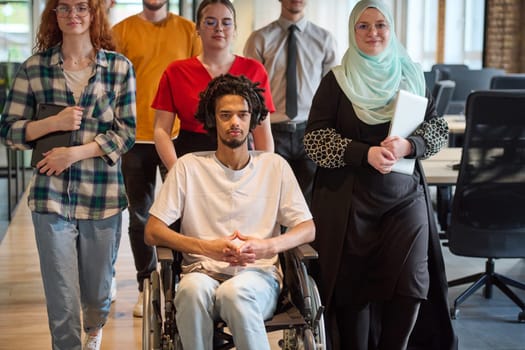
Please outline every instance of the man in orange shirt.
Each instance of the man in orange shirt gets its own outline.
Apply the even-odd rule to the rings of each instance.
[[[144,228],[154,197],[157,169],[158,167],[163,175],[166,171],[155,149],[153,138],[154,122],[154,111],[150,106],[155,95],[160,77],[170,62],[194,56],[200,53],[202,46],[193,22],[168,11],[167,0],[143,0],[143,11],[116,24],[113,28],[114,37],[117,44],[117,50],[130,59],[135,68],[137,83],[137,115],[136,142],[134,146],[123,158],[122,167],[129,203],[129,237],[137,273],[139,297],[133,311],[134,317],[142,317],[142,299],[143,281],[156,267],[156,258],[154,248],[144,244]],[[174,123],[171,138],[175,139],[178,133],[178,123]]]

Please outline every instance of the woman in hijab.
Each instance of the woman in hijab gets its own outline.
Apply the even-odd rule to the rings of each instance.
[[[433,220],[426,184],[419,162],[411,175],[392,172],[392,166],[401,158],[421,159],[431,156],[447,144],[448,130],[446,122],[436,114],[434,103],[426,90],[422,68],[412,61],[396,37],[391,11],[380,0],[363,0],[356,4],[349,18],[349,46],[340,64],[324,77],[314,98],[304,139],[306,151],[318,166],[314,186],[312,209],[318,233],[314,244],[319,253],[316,277],[326,309],[327,328],[332,349],[406,349],[409,343],[419,349],[452,349],[456,346],[448,312],[444,266],[437,234]],[[397,92],[401,89],[429,98],[424,120],[411,136],[405,138],[388,134]],[[432,325],[418,326],[427,315],[427,310],[432,311]]]

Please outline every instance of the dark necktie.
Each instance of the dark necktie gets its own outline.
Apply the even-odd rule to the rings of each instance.
[[[297,28],[297,25],[292,25],[287,29],[289,30],[288,41],[287,61],[286,74],[286,115],[291,119],[296,118],[298,109],[297,104],[297,49],[296,38],[294,33]]]

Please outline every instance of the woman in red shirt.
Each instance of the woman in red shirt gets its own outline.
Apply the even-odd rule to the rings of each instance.
[[[197,12],[197,31],[201,38],[203,46],[203,52],[198,56],[188,59],[174,61],[166,69],[159,83],[157,94],[152,104],[152,108],[156,110],[154,138],[157,151],[166,167],[170,169],[174,164],[178,156],[191,152],[216,149],[216,139],[209,137],[204,129],[202,124],[194,118],[199,100],[199,95],[213,78],[226,73],[238,76],[243,75],[254,82],[259,82],[261,87],[265,89],[264,95],[267,107],[271,113],[275,110],[270,91],[269,81],[266,70],[262,64],[255,60],[235,55],[231,51],[231,43],[235,35],[235,10],[232,3],[228,0],[205,0],[200,5]],[[268,117],[263,122],[253,130],[253,142],[255,150],[263,150],[273,152],[274,146]],[[176,115],[180,121],[180,131],[174,148],[170,135]]]

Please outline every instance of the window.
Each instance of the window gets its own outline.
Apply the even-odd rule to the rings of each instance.
[[[412,59],[421,64],[424,70],[429,70],[436,61],[438,39],[438,0],[409,0],[407,3],[407,14],[404,21],[406,24],[403,29],[406,34],[406,47],[408,52]]]
[[[413,59],[422,64],[424,69],[429,69],[437,60],[436,56],[438,47],[438,5],[445,0],[384,0],[392,9],[395,18],[397,35]],[[475,0],[446,1],[446,17],[444,37],[444,63],[465,63],[474,68],[479,68],[482,64],[485,1]],[[44,8],[45,0],[0,0],[0,61],[8,61],[21,62],[31,55],[35,27],[37,28],[40,11]],[[328,29],[335,35],[338,45],[339,57],[343,54],[347,47],[348,14],[358,0],[310,0],[307,7],[307,18]],[[239,16],[239,37],[236,43],[236,52],[242,52],[243,43],[252,30],[268,23],[278,17],[279,8],[277,1],[272,8],[274,12],[267,14],[262,10],[268,9],[267,0],[244,0],[235,2],[236,7],[243,16]],[[142,0],[117,0],[117,4],[110,12],[110,22],[114,24],[127,17],[142,11]],[[169,0],[169,11],[191,18],[199,2],[198,0]],[[35,22],[31,23],[32,13]],[[31,8],[32,3],[35,9]]]
[[[481,68],[482,64],[484,31],[484,15],[485,1],[475,0],[446,1],[445,27],[443,40],[444,44],[444,63],[465,63],[472,69]],[[407,14],[400,23],[404,23],[403,29],[407,34],[405,44],[408,52],[415,61],[420,62],[425,70],[429,70],[432,65],[437,62],[438,37],[438,6],[442,0],[393,0],[403,8],[402,12]],[[399,23],[399,18],[395,18]]]
[[[8,91],[18,68],[19,63],[26,59],[31,53],[31,35],[29,2],[25,1],[5,1],[0,3],[0,113],[2,113]]]
[[[0,62],[21,62],[30,56],[32,48],[31,31],[31,26],[30,3],[26,0],[21,0],[17,1],[0,1]]]
[[[33,39],[39,24],[39,15],[44,8],[45,4],[45,0],[0,0],[0,62],[22,62],[31,55],[34,43]],[[131,15],[138,13],[142,11],[142,0],[118,0],[116,4],[110,12],[109,18],[110,23],[114,24]],[[179,14],[183,0],[169,0],[169,11]],[[194,2],[186,0],[185,6],[189,7],[190,17],[192,12],[191,6]],[[32,11],[34,11],[35,21],[32,23]]]
[[[485,1],[473,0],[466,0],[465,5],[465,22],[464,33],[465,37],[464,52],[464,58],[463,62],[472,68],[481,68],[483,59],[484,31],[485,5]]]

